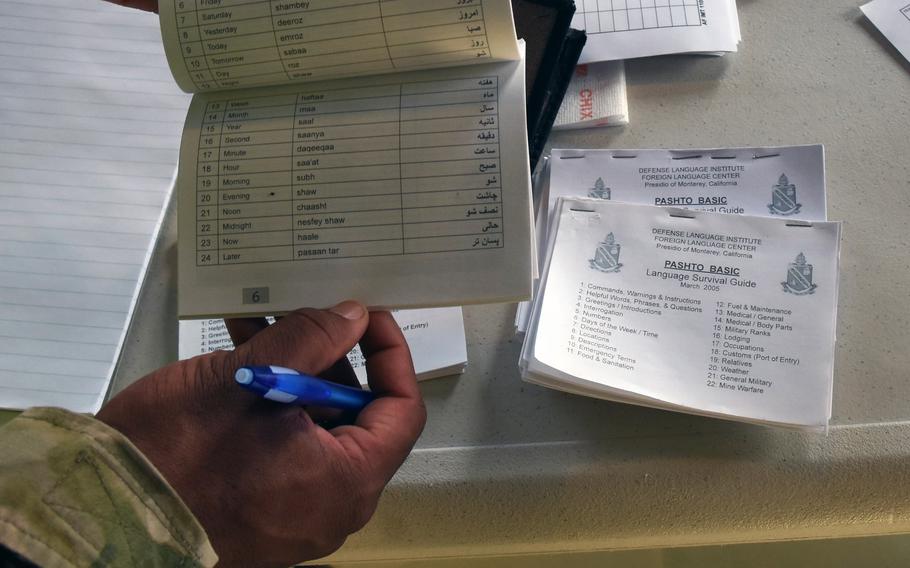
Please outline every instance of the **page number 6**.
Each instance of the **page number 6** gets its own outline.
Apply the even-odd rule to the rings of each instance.
[[[269,287],[257,287],[255,288],[246,288],[242,289],[242,304],[265,304],[269,302]]]

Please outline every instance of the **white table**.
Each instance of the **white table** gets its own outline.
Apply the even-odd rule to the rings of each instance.
[[[805,434],[632,407],[566,395],[520,382],[516,365],[521,342],[512,336],[514,305],[466,308],[470,366],[463,376],[424,383],[430,419],[417,448],[390,485],[372,522],[334,557],[339,560],[384,559],[616,549],[901,533],[910,532],[910,363],[910,74],[910,67],[865,20],[853,0],[741,0],[740,11],[743,39],[740,52],[720,58],[677,56],[627,62],[632,125],[627,127],[554,134],[551,146],[624,148],[741,146],[816,143],[826,144],[830,219],[846,221],[843,246],[833,424],[829,436]],[[175,226],[171,217],[165,228],[115,380],[115,389],[176,357],[175,282]]]

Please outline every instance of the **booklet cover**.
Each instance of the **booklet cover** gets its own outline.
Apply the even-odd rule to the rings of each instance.
[[[763,218],[606,202],[597,199],[559,199],[543,275],[522,352],[522,374],[527,381],[588,396],[751,422],[818,429],[826,427],[831,411],[838,281],[840,224]]]

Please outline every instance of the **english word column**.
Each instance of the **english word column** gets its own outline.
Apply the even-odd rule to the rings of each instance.
[[[328,90],[301,95],[297,103],[294,136],[294,259],[299,260],[402,254],[402,229],[399,130],[400,85],[393,84],[365,89]]]

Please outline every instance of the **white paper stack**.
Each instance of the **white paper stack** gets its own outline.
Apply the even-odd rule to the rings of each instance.
[[[696,53],[718,55],[736,51],[741,38],[735,0],[580,0],[572,23],[573,27],[587,31],[588,39],[579,62],[584,63],[679,53]]]
[[[410,348],[418,381],[463,373],[467,363],[466,345],[462,311],[461,307],[394,311],[393,315],[402,330]],[[184,320],[179,322],[179,359],[185,359],[218,350],[231,350],[234,346],[222,319],[206,319],[202,320]],[[367,384],[365,361],[358,345],[347,355],[362,386]]]
[[[568,392],[666,409],[757,423],[815,429],[826,428],[831,409],[838,275],[840,224],[825,221],[824,159],[821,146],[689,150],[555,150],[549,161],[549,183],[543,183],[538,225],[549,229],[538,234],[545,242],[542,275],[531,307],[516,322],[527,327],[520,365],[526,381]]]

